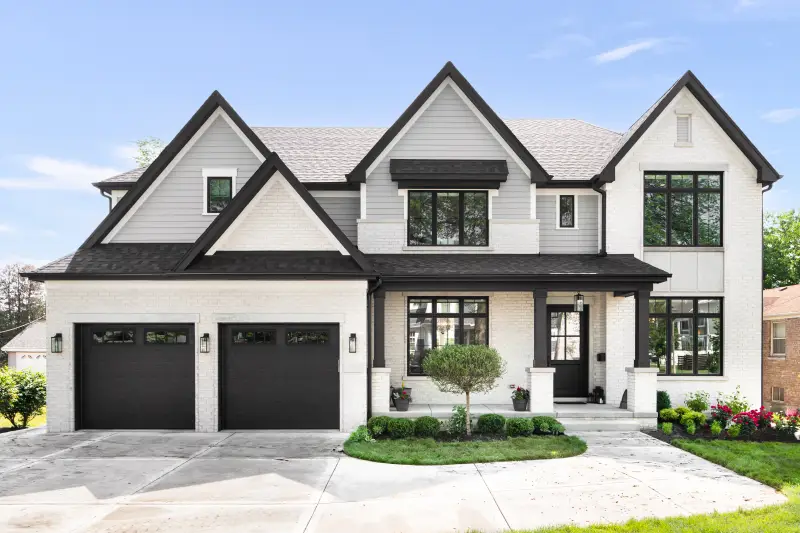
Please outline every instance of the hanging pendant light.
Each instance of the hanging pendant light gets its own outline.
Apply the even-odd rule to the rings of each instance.
[[[577,312],[582,312],[584,308],[584,297],[581,293],[577,293],[574,298],[574,311]]]

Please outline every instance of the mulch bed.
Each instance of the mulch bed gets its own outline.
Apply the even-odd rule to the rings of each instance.
[[[665,434],[660,430],[642,430],[642,432],[650,436],[667,443],[671,443],[674,439],[689,440],[728,440],[758,442],[780,442],[800,444],[800,442],[791,435],[784,433],[780,433],[773,431],[760,431],[750,436],[741,435],[734,439],[727,437],[724,431],[721,435],[716,437],[712,436],[709,428],[707,427],[700,429],[693,435],[687,433],[684,427],[677,424],[673,424],[673,432],[670,436]]]

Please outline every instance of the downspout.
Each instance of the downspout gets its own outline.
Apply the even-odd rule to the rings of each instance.
[[[763,300],[764,268],[763,264],[764,258],[763,224],[764,223],[763,194],[770,191],[773,187],[773,183],[768,183],[767,185],[762,187],[762,237],[761,235],[762,245],[761,280],[762,280],[761,295],[761,311],[760,334],[761,345],[760,370],[760,385],[761,403],[763,403],[764,397],[764,382],[763,378],[764,370],[763,366],[764,362],[763,348],[764,344],[764,325]]]
[[[109,207],[109,213],[112,209],[112,198],[110,194],[106,194],[106,191],[102,189],[101,188],[100,192],[102,196],[108,199]]]
[[[606,192],[603,188],[597,176],[591,180],[591,188],[601,196],[601,216],[602,220],[601,229],[601,247],[598,256],[603,257],[607,256],[606,247],[606,214],[607,210],[606,205],[607,205]]]
[[[367,389],[367,420],[371,417],[372,413],[371,396],[371,384],[372,362],[372,295],[382,284],[382,279],[378,278],[374,286],[368,290],[366,306],[367,308]]]

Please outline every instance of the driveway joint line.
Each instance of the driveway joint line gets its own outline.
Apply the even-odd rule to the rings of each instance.
[[[74,444],[64,449],[56,451],[38,458],[32,458],[32,460],[23,464],[15,466],[1,472],[3,475],[31,467],[42,462],[58,456],[79,448],[87,446],[94,443],[99,442],[108,438],[115,434],[114,432],[92,439],[91,439]]]
[[[309,519],[304,528],[302,533],[306,533],[311,522],[317,510],[330,482],[333,477],[338,466],[340,464],[341,458],[337,458],[336,464],[334,466],[330,475],[323,488],[311,514],[310,513]]]
[[[509,522],[499,505],[492,490],[491,490],[483,477],[482,473],[477,463],[473,463],[473,467],[474,466],[480,478],[490,495],[497,508],[503,519],[506,524],[507,529],[510,530],[511,528]]]

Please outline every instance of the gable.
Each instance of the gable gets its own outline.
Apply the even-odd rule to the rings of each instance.
[[[209,250],[206,255],[212,255],[218,251],[338,251],[346,256],[348,253],[318,218],[295,192],[280,173],[276,173],[256,195],[250,203]]]

